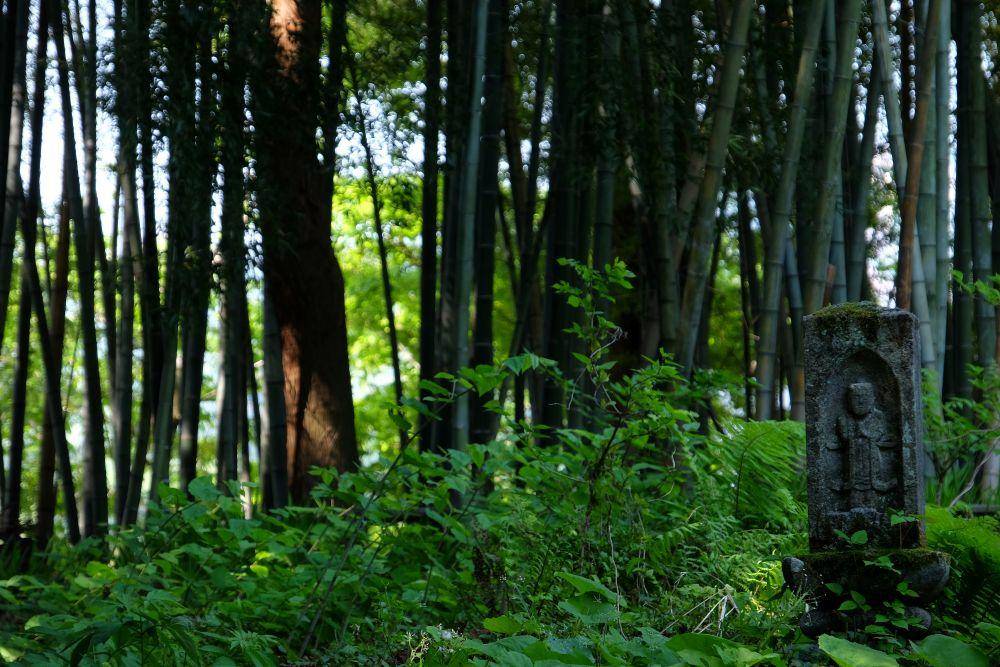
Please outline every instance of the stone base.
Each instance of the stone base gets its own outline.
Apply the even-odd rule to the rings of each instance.
[[[944,553],[924,548],[888,550],[857,550],[837,552],[821,552],[783,559],[782,568],[786,584],[792,591],[804,597],[810,608],[799,621],[804,634],[814,638],[829,631],[863,630],[866,626],[877,622],[876,616],[880,613],[890,617],[899,617],[898,612],[885,612],[885,604],[897,601],[905,606],[905,618],[915,619],[908,628],[901,629],[884,622],[878,624],[912,638],[922,637],[930,631],[932,620],[930,615],[922,606],[936,598],[942,592],[950,573],[950,557]],[[851,596],[852,591],[863,596],[863,604],[871,608],[866,610]],[[900,592],[899,587],[904,581],[909,595]]]

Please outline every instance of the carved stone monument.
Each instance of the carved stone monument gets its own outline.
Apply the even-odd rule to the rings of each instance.
[[[815,636],[831,630],[866,626],[894,609],[899,623],[911,636],[929,631],[931,616],[918,605],[933,599],[943,588],[949,573],[948,556],[924,548],[923,452],[918,325],[913,314],[862,302],[825,308],[805,319],[805,382],[809,534],[810,554],[782,563],[787,585],[804,596],[810,607],[799,623],[806,635]]]

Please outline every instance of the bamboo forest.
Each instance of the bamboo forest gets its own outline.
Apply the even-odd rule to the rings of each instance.
[[[0,570],[0,663],[35,665],[643,665],[707,667],[990,667],[1000,660],[1000,1],[969,0],[0,0]]]

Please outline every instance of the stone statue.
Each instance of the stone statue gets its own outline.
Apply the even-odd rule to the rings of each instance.
[[[919,346],[914,316],[902,311],[852,304],[824,310],[806,319],[806,414],[810,544],[814,551],[842,546],[843,535],[866,529],[873,544],[882,547],[916,547],[922,544],[922,526],[911,522],[892,524],[891,516],[923,514],[923,497]]]
[[[861,628],[872,619],[839,611],[840,599],[832,590],[857,591],[874,602],[892,599],[901,580],[906,582],[919,596],[906,602],[913,621],[911,636],[930,628],[930,615],[914,603],[931,599],[943,589],[949,570],[947,555],[924,548],[923,453],[918,329],[915,317],[908,312],[865,304],[847,304],[826,308],[805,319],[807,474],[810,554],[786,560],[783,568],[788,586],[808,599],[812,606],[800,623],[804,632],[810,636],[859,623]],[[870,566],[884,554],[893,567]]]

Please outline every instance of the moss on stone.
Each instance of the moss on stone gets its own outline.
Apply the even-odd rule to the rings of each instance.
[[[891,309],[886,309],[871,301],[861,301],[859,302],[848,302],[836,305],[830,305],[820,309],[813,313],[812,317],[818,319],[836,318],[838,319],[859,318],[863,317],[868,318],[874,318]]]
[[[896,569],[905,570],[950,559],[946,553],[925,547],[907,549],[860,549],[841,551],[829,551],[813,552],[800,557],[806,564],[813,568],[830,567],[846,567],[855,569],[875,566],[865,565],[865,561],[873,561],[882,556],[888,556]]]
[[[868,597],[885,598],[896,596],[896,585],[905,579],[922,598],[933,598],[938,594],[948,577],[951,560],[949,554],[924,547],[909,549],[863,549],[837,552],[829,551],[810,553],[801,557],[811,575],[819,580],[822,584],[835,582],[841,584],[845,590],[857,590]],[[882,557],[888,557],[892,564],[892,569],[875,563]]]

